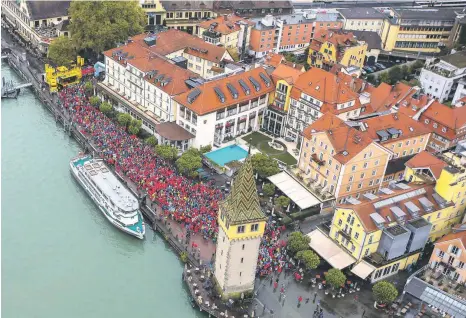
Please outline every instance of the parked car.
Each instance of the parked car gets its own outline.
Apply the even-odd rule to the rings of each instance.
[[[383,70],[387,68],[382,64],[378,63],[374,64],[379,67],[379,68]]]
[[[361,73],[363,76],[367,75],[367,72],[363,69],[362,68]]]

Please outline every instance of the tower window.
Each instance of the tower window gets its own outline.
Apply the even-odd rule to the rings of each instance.
[[[259,224],[252,224],[251,227],[251,231],[253,232],[258,231],[259,227]]]
[[[242,250],[246,249],[245,248],[245,244],[242,245]]]
[[[241,263],[243,263],[244,259],[245,258],[241,258]]]
[[[245,231],[245,227],[243,226],[238,226],[237,229],[237,233],[244,233]]]
[[[241,271],[239,274],[240,278],[242,274],[242,273]]]

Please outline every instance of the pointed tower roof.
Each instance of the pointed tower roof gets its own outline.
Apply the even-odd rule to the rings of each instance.
[[[266,220],[266,217],[262,211],[260,206],[255,183],[251,158],[252,157],[248,156],[239,171],[233,183],[230,193],[226,199],[219,204],[226,217],[229,224],[233,225],[264,221]]]

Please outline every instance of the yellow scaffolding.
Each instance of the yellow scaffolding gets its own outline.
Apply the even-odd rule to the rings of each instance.
[[[69,85],[74,84],[80,82],[82,75],[82,71],[81,69],[84,64],[84,58],[78,56],[76,64],[69,67],[64,66],[60,66],[56,68],[48,64],[45,65],[45,81],[49,86],[50,92],[56,92],[60,89]]]

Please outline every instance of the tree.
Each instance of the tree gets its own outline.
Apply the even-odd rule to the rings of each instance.
[[[70,38],[65,36],[61,36],[52,41],[49,47],[48,56],[51,61],[58,66],[68,66],[74,63],[77,57],[77,52],[75,46]]]
[[[381,281],[376,283],[373,287],[373,293],[374,297],[377,302],[377,303],[386,304],[392,303],[397,297],[398,295],[398,291],[395,286],[391,283],[386,281]]]
[[[395,67],[390,68],[388,72],[388,75],[390,79],[390,83],[388,84],[395,84],[400,81],[403,77],[402,69],[398,66],[393,66]]]
[[[131,115],[130,115],[126,113],[120,113],[117,118],[117,120],[120,125],[125,127],[125,128],[130,124],[132,119]]]
[[[407,78],[410,74],[410,69],[407,65],[403,65],[401,68],[401,78],[403,79],[407,79]]]
[[[139,133],[140,129],[140,128],[134,125],[130,125],[128,128],[128,132],[132,135],[137,135]]]
[[[90,104],[95,107],[99,106],[101,102],[100,98],[96,96],[92,96],[89,100]]]
[[[305,251],[300,251],[296,254],[296,258],[304,263],[305,267],[309,270],[317,268],[320,263],[320,258],[311,250],[303,250]]]
[[[154,147],[158,144],[158,142],[155,136],[151,136],[146,139],[145,140],[146,143],[151,146]]]
[[[137,127],[138,129],[142,127],[142,120],[132,119],[130,125],[131,126]]]
[[[200,147],[200,152],[203,154],[211,151],[212,150],[212,146],[211,145],[208,145]]]
[[[178,150],[175,148],[169,145],[157,145],[156,144],[155,149],[156,154],[163,158],[167,160],[172,160],[176,158],[178,154]]]
[[[310,238],[309,237],[304,235],[300,232],[294,232],[290,234],[287,244],[288,249],[294,256],[297,252],[307,250],[309,249]]]
[[[188,150],[179,157],[176,161],[176,165],[179,171],[183,174],[191,177],[195,177],[198,174],[197,169],[201,168],[202,166],[202,159],[200,155],[200,152],[196,151],[192,151]]]
[[[366,79],[367,81],[368,82],[372,84],[376,84],[376,79],[374,75],[373,74],[369,74]]]
[[[391,84],[391,79],[388,73],[389,72],[384,72],[377,78],[382,82],[384,82],[388,84]]]
[[[275,199],[275,204],[281,207],[287,207],[290,203],[290,199],[288,197],[284,196],[280,196]]]
[[[91,81],[86,81],[84,87],[85,90],[88,95],[92,94],[93,93],[93,89],[94,89],[93,85]]]
[[[334,268],[333,268],[329,270],[325,276],[326,281],[334,288],[337,288],[345,284],[346,278],[346,277],[341,270]]]
[[[276,189],[275,185],[271,183],[270,183],[263,185],[263,191],[267,196],[271,196],[275,193],[275,189]]]
[[[126,41],[129,37],[143,32],[146,24],[145,14],[137,1],[72,1],[69,8],[70,22],[69,28],[73,42],[78,50],[91,50],[98,54],[103,51],[114,47],[119,42]]]
[[[277,161],[274,160],[266,155],[261,153],[256,153],[258,154],[253,155],[251,159],[254,170],[262,177],[265,178],[278,173],[280,172]]]
[[[420,60],[416,60],[411,66],[412,70],[416,70],[423,67],[424,65],[424,61]]]
[[[107,114],[109,114],[112,110],[113,108],[111,104],[107,102],[102,102],[99,107],[99,109],[102,113]]]

